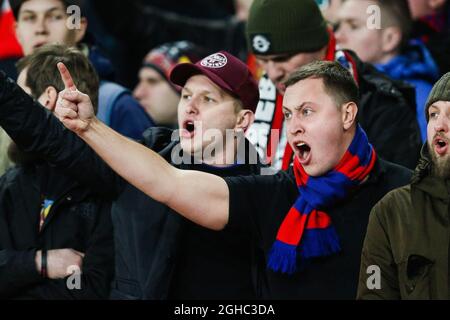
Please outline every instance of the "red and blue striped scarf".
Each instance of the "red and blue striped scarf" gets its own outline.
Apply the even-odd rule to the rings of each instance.
[[[299,192],[298,197],[284,219],[278,231],[277,237],[269,254],[268,267],[274,271],[291,274],[296,272],[298,266],[312,258],[327,256],[339,252],[340,248],[338,236],[332,224],[329,216],[325,211],[338,201],[346,198],[351,190],[357,187],[366,178],[373,168],[376,158],[375,151],[369,142],[363,129],[358,125],[353,139],[348,149],[336,167],[324,175],[317,177],[308,176],[296,156],[294,160],[294,173]]]

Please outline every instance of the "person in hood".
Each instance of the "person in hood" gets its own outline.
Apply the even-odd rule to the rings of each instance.
[[[426,103],[427,141],[422,148],[421,157],[410,184],[387,194],[372,210],[363,249],[358,294],[358,299],[450,299],[449,270],[449,220],[450,140],[450,73],[446,73],[434,86]],[[369,270],[370,266],[377,266],[376,276],[373,270]]]
[[[384,0],[346,0],[339,11],[339,27],[336,32],[337,43],[340,47],[352,50],[365,62],[371,63],[380,71],[394,79],[406,81],[415,87],[416,107],[416,116],[420,129],[422,141],[426,141],[426,122],[424,108],[433,83],[438,80],[440,74],[438,67],[424,43],[417,39],[410,40],[412,21],[409,11],[407,0],[390,1]],[[371,15],[375,16],[371,8],[379,8],[379,26],[369,24]]]

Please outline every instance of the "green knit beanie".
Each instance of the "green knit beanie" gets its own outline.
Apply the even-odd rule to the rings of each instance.
[[[427,101],[425,110],[427,122],[429,121],[428,109],[432,104],[438,101],[450,101],[450,72],[448,72],[439,79],[434,85],[430,93]]]
[[[318,6],[314,0],[254,0],[250,9],[246,30],[247,43],[252,53],[259,55],[286,54],[292,54],[306,52],[315,52],[327,45],[329,38],[327,30],[327,24],[322,15]]]

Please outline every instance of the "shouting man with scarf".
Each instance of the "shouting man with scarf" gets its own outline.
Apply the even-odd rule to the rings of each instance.
[[[285,90],[284,82],[297,68],[314,61],[336,61],[349,70],[357,83],[361,94],[358,115],[358,121],[379,155],[387,160],[413,169],[418,159],[421,142],[419,128],[416,119],[415,96],[413,88],[402,82],[392,80],[384,76],[373,67],[360,61],[356,54],[347,50],[338,50],[333,31],[329,28],[314,0],[254,0],[251,7],[246,29],[248,47],[266,74],[259,81],[260,98],[254,122],[247,132],[247,136],[274,169],[287,169],[293,161],[294,152],[287,142],[287,124],[283,116],[282,103]]]
[[[293,73],[286,83],[283,110],[287,123],[288,141],[295,153],[294,168],[269,176],[244,176],[223,178],[202,172],[178,170],[152,151],[119,135],[96,119],[88,97],[75,90],[68,70],[60,63],[59,67],[67,89],[60,94],[57,112],[64,125],[79,135],[118,173],[141,190],[196,223],[214,230],[245,230],[255,236],[265,253],[266,261],[259,265],[261,273],[267,270],[268,288],[267,297],[280,299],[353,299],[356,295],[361,250],[370,210],[374,204],[390,190],[408,183],[410,176],[409,170],[382,160],[370,144],[364,131],[357,123],[358,89],[349,71],[338,63],[318,61],[305,66]]]

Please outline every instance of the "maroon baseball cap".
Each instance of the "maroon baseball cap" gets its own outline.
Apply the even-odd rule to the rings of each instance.
[[[233,96],[241,100],[245,108],[255,112],[259,99],[259,91],[258,86],[253,76],[247,66],[237,58],[225,51],[221,51],[208,56],[194,64],[190,63],[181,63],[174,67],[170,75],[171,82],[180,86],[184,86],[188,79],[192,76],[198,74],[202,74],[206,76],[213,82],[221,88],[229,93]]]

